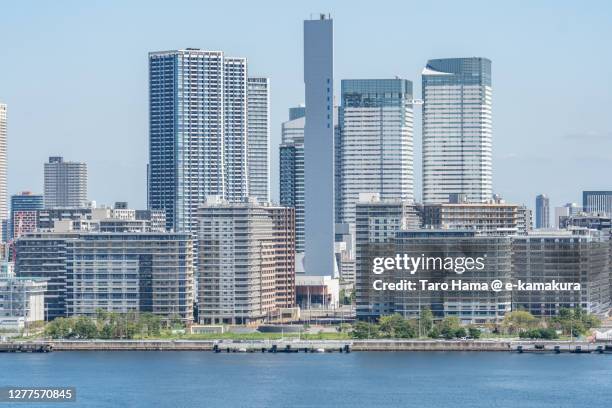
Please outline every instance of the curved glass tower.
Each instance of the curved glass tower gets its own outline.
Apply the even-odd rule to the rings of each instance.
[[[483,202],[492,198],[492,116],[491,60],[484,58],[473,57],[429,60],[422,73],[423,115],[423,202],[427,204],[434,203],[447,203],[450,194],[464,194],[469,202]]]

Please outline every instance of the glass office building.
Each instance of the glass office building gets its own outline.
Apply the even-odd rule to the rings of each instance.
[[[492,103],[491,60],[484,58],[473,58],[430,59],[422,73],[423,115],[422,129],[423,139],[422,146],[423,164],[423,202],[427,204],[448,202],[449,194],[464,194],[470,202],[484,202],[492,197]]]
[[[339,174],[336,190],[338,195],[339,217],[338,223],[348,224],[354,231],[355,219],[355,209],[360,193],[378,193],[380,200],[401,199],[413,202],[413,134],[412,83],[404,79],[361,79],[357,80],[341,80],[341,106],[339,112],[339,160],[335,163]]]

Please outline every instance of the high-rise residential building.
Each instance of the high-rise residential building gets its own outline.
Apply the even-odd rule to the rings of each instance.
[[[80,235],[78,239],[67,241],[66,298],[66,316],[95,316],[98,308],[109,312],[125,313],[131,311],[143,313],[152,313],[167,321],[178,319],[185,323],[191,323],[193,319],[194,285],[193,244],[190,234],[159,233],[87,233]]]
[[[26,278],[30,277],[44,279],[47,283],[44,299],[45,305],[45,320],[52,320],[58,317],[66,317],[66,311],[65,305],[66,295],[67,242],[67,241],[79,238],[77,233],[30,233],[19,237],[15,242],[15,276]]]
[[[453,290],[453,283],[459,280],[464,284],[469,284],[499,280],[505,285],[511,281],[511,236],[492,236],[480,235],[477,231],[421,229],[421,230],[399,230],[392,241],[387,243],[371,243],[364,248],[362,269],[357,271],[360,283],[357,294],[357,318],[367,320],[377,319],[382,316],[397,313],[408,318],[417,318],[425,307],[432,311],[435,319],[442,319],[446,317],[458,317],[462,323],[478,324],[499,323],[511,309],[511,295],[509,291],[474,290]],[[423,259],[422,264],[411,270],[399,268],[392,268],[379,275],[373,273],[374,258],[391,256],[389,254],[403,254],[414,259],[419,258]],[[379,289],[381,282],[411,282],[416,290],[377,290],[377,279]],[[477,267],[466,268],[464,264],[449,267],[441,262],[449,259],[470,259],[481,264]],[[433,284],[446,284],[451,290],[425,289],[420,285],[423,280]]]
[[[517,290],[513,292],[513,309],[523,309],[537,316],[549,317],[558,315],[561,308],[572,308],[581,307],[587,312],[604,316],[608,313],[610,306],[610,243],[607,237],[608,233],[603,234],[598,231],[591,231],[578,228],[567,231],[535,231],[526,236],[514,237],[512,245],[512,269],[513,279],[521,281],[525,284],[555,282],[562,284],[580,284],[579,290],[558,290],[553,292],[534,288],[534,290]]]
[[[26,191],[19,194],[12,195],[11,198],[10,224],[11,238],[17,238],[26,233],[32,232],[37,229],[38,219],[38,211],[44,208],[44,199],[42,194],[34,194],[28,191]]]
[[[545,194],[541,194],[536,197],[536,221],[536,228],[540,229],[545,228],[550,228],[550,200]]]
[[[583,210],[588,213],[593,213],[605,215],[612,216],[612,191],[583,191]]]
[[[49,162],[44,164],[44,200],[45,208],[79,208],[86,207],[87,203],[87,163],[63,161],[63,157],[57,156],[49,157]]]
[[[304,73],[306,113],[304,134],[305,210],[305,269],[307,275],[333,275],[335,261],[334,250],[334,180],[335,176],[334,161],[335,152],[334,148],[335,126],[334,120],[333,43],[333,20],[323,14],[317,19],[304,21]]]
[[[419,209],[414,203],[398,200],[380,200],[379,194],[368,194],[364,193],[360,195],[356,208],[355,247],[355,285],[357,314],[366,315],[370,313],[369,309],[368,286],[370,272],[363,272],[368,269],[370,246],[379,244],[383,245],[392,243],[399,231],[407,229],[415,229],[421,227],[421,220],[419,214]]]
[[[295,209],[296,237],[296,252],[303,254],[305,245],[304,204],[304,137],[305,111],[304,107],[289,108],[289,120],[282,123],[281,143],[279,150],[279,176],[280,186],[279,191],[281,206],[291,207]]]
[[[247,82],[248,86],[247,96],[248,102],[248,124],[247,128],[248,142],[248,193],[250,197],[254,197],[261,202],[270,202],[270,82],[269,78],[257,77],[250,77]]]
[[[8,239],[7,222],[9,215],[8,197],[7,158],[7,105],[0,102],[0,236],[3,241]]]
[[[281,308],[292,307],[295,303],[295,245],[294,212],[293,208],[262,205],[254,202],[236,203],[229,203],[225,200],[209,197],[208,201],[200,208],[198,236],[198,263],[199,279],[198,314],[200,323],[243,324],[262,321],[278,316]]]
[[[248,194],[247,121],[247,62],[245,58],[227,57],[220,51],[207,51],[196,49],[173,50],[149,53],[149,115],[150,123],[148,185],[148,204],[150,209],[166,211],[167,228],[182,232],[195,232],[197,209],[209,195],[221,196],[231,201],[242,201]]]
[[[16,240],[15,247],[16,262],[15,269],[17,277],[44,278],[47,282],[47,290],[45,294],[45,312],[47,321],[64,316],[82,315],[93,316],[98,308],[108,311],[123,312],[133,311],[155,313],[167,321],[177,318],[186,323],[193,320],[194,283],[193,258],[193,242],[190,234],[160,233],[65,232],[52,231],[27,234]]]
[[[355,218],[355,207],[361,193],[378,193],[381,200],[390,200],[399,199],[414,202],[413,188],[413,135],[412,82],[404,79],[386,79],[341,80],[341,105],[339,113],[339,159],[336,163],[339,175],[336,190],[339,194],[339,222],[347,224],[354,230]]]
[[[423,117],[422,125],[423,185],[423,202],[427,204],[448,202],[449,195],[455,193],[464,194],[469,202],[484,202],[492,197],[492,103],[491,60],[484,58],[466,58],[434,59],[428,61],[422,73]]]

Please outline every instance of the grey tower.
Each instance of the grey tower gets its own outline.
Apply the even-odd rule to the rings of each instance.
[[[87,167],[85,163],[81,162],[72,162],[64,161],[62,157],[56,156],[54,157],[49,157],[49,162],[44,164],[44,200],[45,208],[82,208],[87,206]]]
[[[549,198],[545,195],[541,194],[536,197],[536,228],[550,228]]]
[[[332,275],[334,271],[334,131],[333,92],[333,20],[321,14],[319,19],[304,21],[304,72],[306,113],[304,137],[305,195],[305,270],[308,275]]]

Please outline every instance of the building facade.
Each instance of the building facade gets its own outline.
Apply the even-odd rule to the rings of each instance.
[[[167,321],[176,318],[189,323],[193,320],[194,283],[193,260],[193,243],[189,234],[156,233],[37,232],[21,236],[15,243],[15,271],[17,277],[29,277],[45,279],[47,283],[45,298],[45,319],[50,320],[60,317],[79,315],[93,316],[98,307],[108,311],[125,312],[130,311],[155,313]]]
[[[0,235],[3,241],[8,239],[7,225],[9,217],[8,192],[8,182],[7,171],[8,167],[7,150],[7,139],[8,135],[7,128],[7,105],[0,102]]]
[[[82,162],[65,162],[62,157],[56,156],[54,157],[49,157],[49,162],[44,164],[44,202],[45,208],[81,208],[87,206],[87,165]]]
[[[582,205],[585,212],[589,213],[593,213],[605,215],[612,216],[612,191],[583,191],[583,201]]]
[[[423,202],[427,204],[448,202],[449,195],[455,193],[465,194],[469,202],[484,202],[492,197],[492,101],[491,60],[484,58],[474,58],[430,59],[422,73],[423,115],[422,128],[423,182]]]
[[[293,208],[260,205],[254,202],[232,203],[211,197],[200,209],[198,237],[198,269],[199,273],[198,298],[198,314],[200,323],[211,324],[245,324],[264,321],[277,316],[281,308],[292,307],[295,303],[295,221]]]
[[[254,197],[261,202],[270,202],[270,79],[262,77],[250,77],[247,82],[248,86],[247,94],[248,104],[248,124],[247,128],[248,140],[248,193],[250,197]]]
[[[363,79],[361,80],[341,80],[341,104],[339,118],[339,156],[336,165],[340,177],[336,181],[336,190],[339,195],[339,219],[335,222],[348,224],[354,231],[355,219],[355,207],[361,193],[378,193],[382,200],[400,199],[414,202],[413,187],[413,135],[412,82],[402,79]]]
[[[449,203],[445,204],[427,204],[423,206],[423,225],[427,227],[446,230],[448,229],[473,230],[485,235],[513,235],[518,234],[525,235],[527,231],[525,223],[521,218],[521,213],[518,205],[501,203],[460,203],[454,204]]]
[[[149,117],[150,123],[148,185],[148,199],[149,209],[166,211],[166,229],[181,232],[195,232],[198,206],[210,195],[219,195],[231,201],[240,201],[248,195],[247,120],[247,59],[224,56],[224,52],[193,49],[149,53]]]
[[[13,329],[22,329],[31,323],[45,321],[44,306],[44,295],[46,288],[46,282],[43,280],[39,280],[28,278],[0,278],[0,328]]]
[[[511,238],[507,236],[491,236],[479,235],[476,231],[456,230],[404,230],[398,232],[392,244],[371,244],[364,248],[363,257],[366,261],[358,272],[361,276],[362,287],[358,294],[357,319],[373,320],[385,315],[398,313],[407,318],[418,318],[422,310],[426,308],[431,310],[435,319],[442,319],[446,317],[456,317],[464,324],[476,324],[499,323],[511,309],[511,291],[495,291],[477,285],[484,283],[488,285],[495,280],[499,280],[505,285],[511,282]],[[372,273],[373,258],[395,256],[395,254],[424,260],[419,267],[414,270],[396,268],[379,275]],[[374,290],[380,282],[395,283],[414,283],[414,290]],[[448,259],[456,266],[447,268]],[[471,269],[466,267],[469,258],[472,263]],[[429,284],[438,286],[422,286],[423,281]],[[479,261],[482,267],[475,267]]]
[[[193,322],[194,282],[193,257],[193,243],[190,234],[141,233],[131,234],[103,233],[80,234],[78,239],[68,241],[66,248],[66,316],[95,316],[98,308],[109,312],[125,313],[131,311],[142,313],[152,313],[167,321],[177,319],[185,323]]]
[[[17,277],[44,279],[47,283],[44,299],[45,303],[45,320],[49,321],[59,317],[66,317],[66,278],[67,256],[66,250],[67,242],[78,238],[78,233],[28,233],[15,240],[15,273]]]
[[[545,229],[550,228],[550,200],[546,195],[542,194],[537,196],[536,197],[536,229]]]
[[[281,134],[281,143],[279,149],[279,176],[280,186],[279,191],[281,206],[291,207],[295,209],[296,229],[296,252],[303,254],[305,246],[304,203],[304,140],[305,108],[301,107],[289,108],[289,120],[282,123]]]
[[[333,72],[333,20],[322,14],[318,19],[304,21],[304,73],[306,113],[304,135],[304,155],[305,167],[304,171],[305,205],[305,270],[308,275],[333,275],[335,259],[334,254],[334,180],[335,176],[334,161],[334,141],[335,133],[333,93],[334,89]]]
[[[524,309],[536,316],[548,317],[558,315],[561,308],[573,308],[580,307],[589,313],[605,316],[610,308],[610,243],[597,231],[575,229],[571,231],[559,231],[535,232],[527,236],[515,237],[512,244],[512,259],[513,279],[528,283],[549,283],[555,281],[559,283],[577,283],[581,285],[580,290],[563,290],[549,291],[536,289],[532,290],[518,290],[513,293],[513,309]]]
[[[356,308],[358,315],[370,315],[369,292],[369,275],[364,275],[363,271],[368,270],[369,256],[369,249],[371,245],[385,245],[393,243],[397,233],[401,230],[421,227],[421,221],[418,208],[415,204],[396,200],[381,200],[377,194],[362,194],[356,206],[355,249],[355,265],[356,275],[355,280]]]
[[[38,211],[44,208],[44,200],[43,195],[32,193],[27,191],[11,196],[10,229],[11,233],[10,234],[11,238],[17,238],[24,234],[35,231],[38,223]]]

